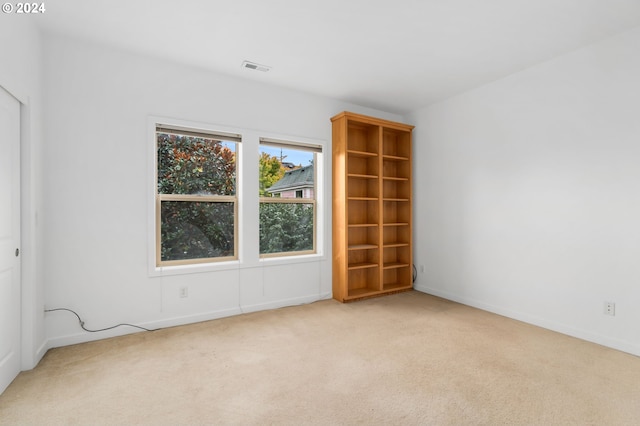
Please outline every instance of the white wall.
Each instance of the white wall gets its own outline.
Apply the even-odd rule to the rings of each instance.
[[[255,310],[318,300],[331,295],[330,208],[326,210],[325,255],[323,259],[297,263],[272,263],[265,267],[253,258],[239,268],[220,271],[179,275],[148,276],[149,197],[153,187],[148,166],[150,158],[148,116],[158,116],[238,128],[259,130],[265,133],[296,136],[324,141],[326,148],[325,200],[330,202],[330,117],[345,109],[399,121],[399,116],[247,80],[238,79],[58,36],[46,35],[44,75],[45,75],[46,139],[45,153],[46,259],[46,304],[48,308],[67,307],[79,311],[89,328],[100,328],[126,322],[152,327],[169,326]],[[47,336],[51,347],[130,332],[126,327],[92,336],[79,330],[77,320],[70,314],[57,312],[46,315]],[[243,155],[248,164],[257,164],[258,145],[246,139],[243,143]],[[257,191],[257,172],[246,174],[245,197]],[[189,285],[189,297],[181,300],[178,289],[183,285]],[[244,212],[257,211],[257,200]]]
[[[42,276],[43,232],[37,221],[42,209],[42,186],[41,161],[42,127],[41,43],[40,36],[32,21],[20,16],[1,14],[0,19],[0,85],[21,102],[21,220],[22,310],[22,368],[26,370],[34,367],[45,353],[44,313],[42,308],[44,304],[44,290]]]
[[[640,151],[640,27],[416,112],[408,119],[415,124],[415,262],[425,267],[416,284],[420,290],[640,355]],[[603,315],[603,301],[616,302],[616,317]]]

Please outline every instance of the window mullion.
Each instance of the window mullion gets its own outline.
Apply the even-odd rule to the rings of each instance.
[[[160,201],[179,201],[202,202],[237,202],[237,196],[207,195],[202,195],[180,194],[159,194],[158,197]]]
[[[307,198],[288,198],[266,197],[261,197],[260,200],[261,203],[268,203],[291,204],[315,204],[316,203],[315,199]]]

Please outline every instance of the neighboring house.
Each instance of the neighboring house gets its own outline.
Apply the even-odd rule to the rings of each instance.
[[[287,198],[314,198],[314,168],[312,164],[307,166],[285,172],[284,176],[267,190],[271,194],[276,197]]]

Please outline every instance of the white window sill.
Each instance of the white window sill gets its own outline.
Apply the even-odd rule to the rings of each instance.
[[[297,263],[307,263],[323,261],[327,258],[324,255],[315,253],[314,254],[296,255],[287,256],[273,257],[261,258],[259,261],[260,265],[264,266],[279,265]]]
[[[198,273],[205,273],[229,270],[284,265],[290,264],[313,263],[320,262],[326,260],[326,256],[319,254],[309,254],[305,255],[297,255],[266,258],[261,258],[257,264],[253,264],[243,263],[238,260],[214,263],[183,265],[156,267],[150,268],[149,277],[155,277],[179,275]]]
[[[149,275],[150,277],[164,276],[179,275],[197,273],[213,272],[227,270],[240,269],[240,263],[237,259],[232,261],[185,265],[154,267],[150,268]]]

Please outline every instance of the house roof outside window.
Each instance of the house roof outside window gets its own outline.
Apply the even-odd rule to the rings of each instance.
[[[269,193],[281,193],[285,191],[288,191],[314,187],[314,169],[312,164],[307,166],[285,172],[284,176],[278,181],[271,186],[268,190]]]

